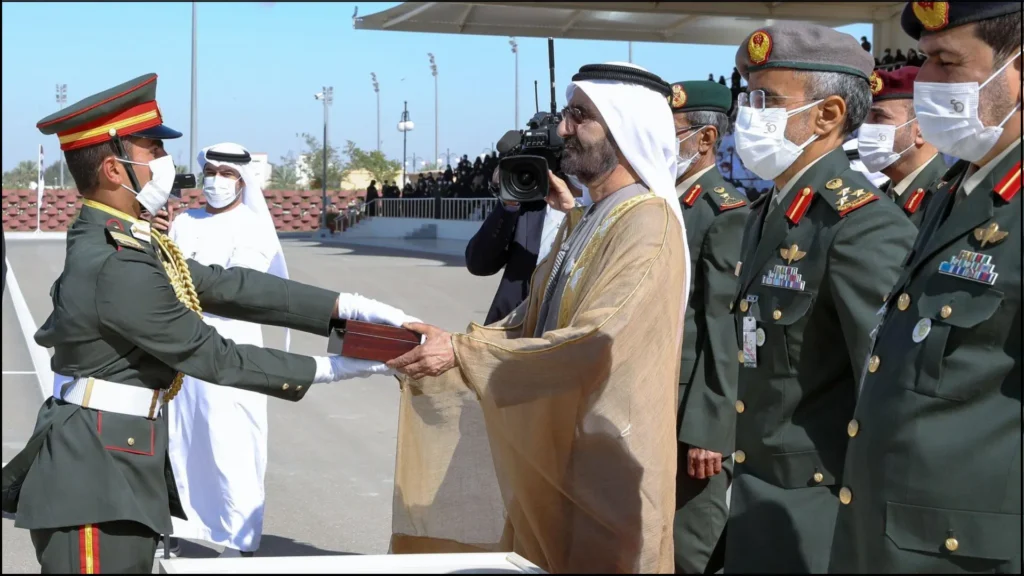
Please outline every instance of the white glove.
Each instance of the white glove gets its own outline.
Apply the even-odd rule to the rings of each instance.
[[[382,363],[333,355],[328,357],[320,356],[314,358],[316,362],[316,374],[313,383],[328,383],[357,378],[365,378],[375,374],[390,375],[395,375],[394,371]]]
[[[338,319],[349,319],[389,325],[399,327],[404,323],[420,321],[416,318],[406,315],[402,310],[375,300],[367,298],[357,294],[341,293],[338,297]]]

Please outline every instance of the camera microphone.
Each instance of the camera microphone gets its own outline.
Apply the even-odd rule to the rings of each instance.
[[[503,155],[521,144],[522,140],[522,132],[515,130],[510,130],[497,142],[496,147],[497,152]]]

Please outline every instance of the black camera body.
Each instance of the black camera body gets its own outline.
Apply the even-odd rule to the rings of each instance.
[[[511,131],[504,136],[497,146],[500,154],[499,169],[499,199],[511,202],[527,202],[543,200],[549,193],[548,169],[558,175],[565,142],[558,134],[558,126],[561,121],[561,115],[544,112],[538,112],[528,123],[529,129],[522,131]]]

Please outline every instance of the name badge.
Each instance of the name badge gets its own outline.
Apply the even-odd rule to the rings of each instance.
[[[750,316],[743,317],[742,331],[743,343],[743,366],[749,368],[753,368],[757,366],[757,341],[758,339],[756,321],[754,317]]]

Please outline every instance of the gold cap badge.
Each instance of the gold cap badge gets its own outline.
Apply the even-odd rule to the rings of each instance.
[[[882,91],[883,87],[883,81],[881,77],[876,73],[878,72],[873,71],[869,78],[869,82],[872,95],[876,96]]]
[[[680,108],[684,106],[687,99],[687,95],[681,84],[676,84],[672,86],[672,94],[670,104],[672,108]]]
[[[770,35],[763,30],[759,30],[752,35],[748,43],[748,55],[752,64],[757,65],[765,63],[769,57],[773,46],[773,42]]]
[[[914,14],[926,30],[931,31],[938,31],[947,27],[949,23],[949,2],[912,2],[912,10]]]

